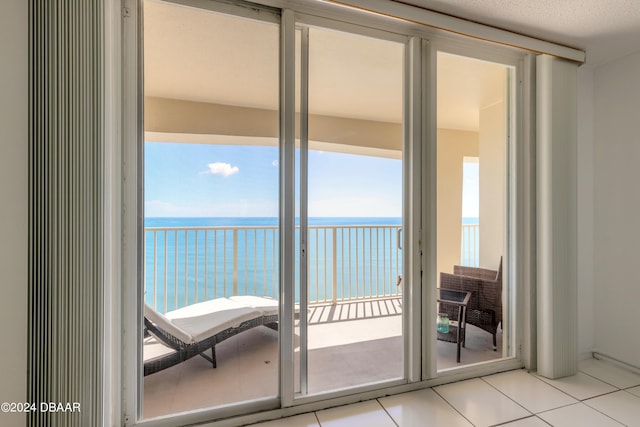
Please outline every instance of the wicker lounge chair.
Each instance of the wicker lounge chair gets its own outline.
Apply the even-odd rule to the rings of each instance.
[[[275,330],[278,328],[278,301],[270,298],[250,296],[234,296],[227,298],[219,298],[191,305],[163,314],[157,312],[145,304],[144,323],[146,330],[160,341],[176,351],[167,355],[152,359],[144,362],[144,376],[148,375],[173,366],[198,355],[208,360],[216,368],[215,345],[239,333],[255,327],[263,325]],[[211,357],[204,353],[211,348]]]
[[[466,323],[476,326],[492,334],[493,338],[493,350],[497,350],[497,342],[496,335],[498,326],[502,320],[502,258],[500,258],[499,266],[497,271],[488,269],[460,266],[454,266],[454,274],[440,273],[440,288],[472,292],[466,311]],[[458,307],[441,303],[439,311],[448,314],[450,318],[457,318]]]

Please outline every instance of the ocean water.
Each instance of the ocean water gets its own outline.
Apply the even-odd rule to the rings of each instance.
[[[145,300],[159,311],[164,312],[211,298],[241,294],[278,297],[279,248],[278,218],[145,218]],[[398,294],[397,277],[402,271],[402,252],[398,244],[398,231],[401,226],[401,218],[325,218],[309,218],[309,238],[307,243],[309,295],[310,302],[317,302]],[[300,260],[298,255],[295,261],[296,292],[295,299],[299,301],[299,268]],[[468,244],[477,244],[477,236],[467,236]],[[477,219],[465,219],[463,223],[470,224],[477,223]],[[296,255],[299,251],[299,236],[296,231]]]
[[[277,218],[145,218],[145,301],[163,312],[212,298],[242,294],[278,297],[279,237]],[[397,231],[401,225],[401,218],[309,218],[308,261],[309,298],[312,303],[377,295],[390,295],[398,291],[396,285],[398,275],[402,270],[402,251],[398,248]],[[297,267],[295,288],[299,288],[299,254],[294,261]],[[295,242],[299,244],[299,235],[296,231]],[[296,302],[300,298],[297,291]]]

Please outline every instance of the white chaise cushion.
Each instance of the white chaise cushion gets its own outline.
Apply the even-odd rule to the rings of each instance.
[[[171,320],[164,315],[154,310],[150,306],[145,303],[144,310],[144,314],[147,319],[153,323],[158,327],[176,338],[186,343],[190,343],[193,342],[193,336],[188,332],[173,324]]]
[[[262,297],[247,295],[240,296],[232,296],[228,298],[246,307],[256,308],[254,309],[260,310],[263,316],[270,316],[279,314],[279,305],[278,300],[272,298],[266,297]]]
[[[194,304],[164,314],[177,328],[187,332],[191,337],[191,341],[186,342],[197,342],[210,337],[220,332],[232,327],[237,327],[244,322],[261,316],[262,312],[255,308],[241,304],[228,298],[219,298]]]

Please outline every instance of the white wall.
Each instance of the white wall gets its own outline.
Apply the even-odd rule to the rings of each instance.
[[[0,313],[0,340],[2,344],[0,352],[0,402],[24,402],[26,398],[27,340],[27,217],[28,213],[27,198],[27,153],[28,131],[27,76],[28,72],[27,41],[28,34],[27,21],[27,3],[23,0],[1,0],[0,5],[0,56],[2,63],[0,70],[0,145],[0,199],[2,203],[0,219]],[[0,426],[24,426],[27,418],[23,415],[0,413]]]
[[[462,210],[463,169],[464,156],[478,157],[479,153],[478,148],[478,132],[444,129],[438,129],[437,138],[437,263],[438,281],[440,272],[447,272],[452,273],[454,265],[460,264],[460,253]]]
[[[579,353],[582,358],[590,357],[594,344],[595,333],[594,312],[595,308],[594,301],[594,238],[593,233],[594,221],[594,159],[593,155],[594,145],[594,72],[592,68],[583,67],[578,70],[578,134],[577,157],[577,205],[578,218],[577,229],[578,309],[578,330],[579,336],[578,343]]]
[[[505,250],[506,237],[505,228],[505,220],[507,185],[506,181],[507,173],[506,151],[507,141],[507,130],[505,102],[498,102],[480,109],[479,149],[480,165],[479,171],[480,191],[479,209],[480,219],[480,267],[498,270],[500,258],[506,255]]]
[[[594,97],[595,101],[594,180],[594,219],[595,339],[595,347],[599,351],[627,362],[640,366],[640,339],[638,333],[640,322],[640,276],[637,268],[640,263],[640,158],[640,52],[595,68],[594,74],[595,86]]]

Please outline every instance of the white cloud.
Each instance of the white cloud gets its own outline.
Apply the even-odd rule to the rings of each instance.
[[[278,167],[279,165],[279,160],[274,160],[272,163],[272,164],[274,167]]]
[[[228,163],[220,162],[216,162],[208,164],[208,169],[209,167],[208,173],[214,175],[221,175],[225,177],[235,174],[239,172],[239,168]]]

